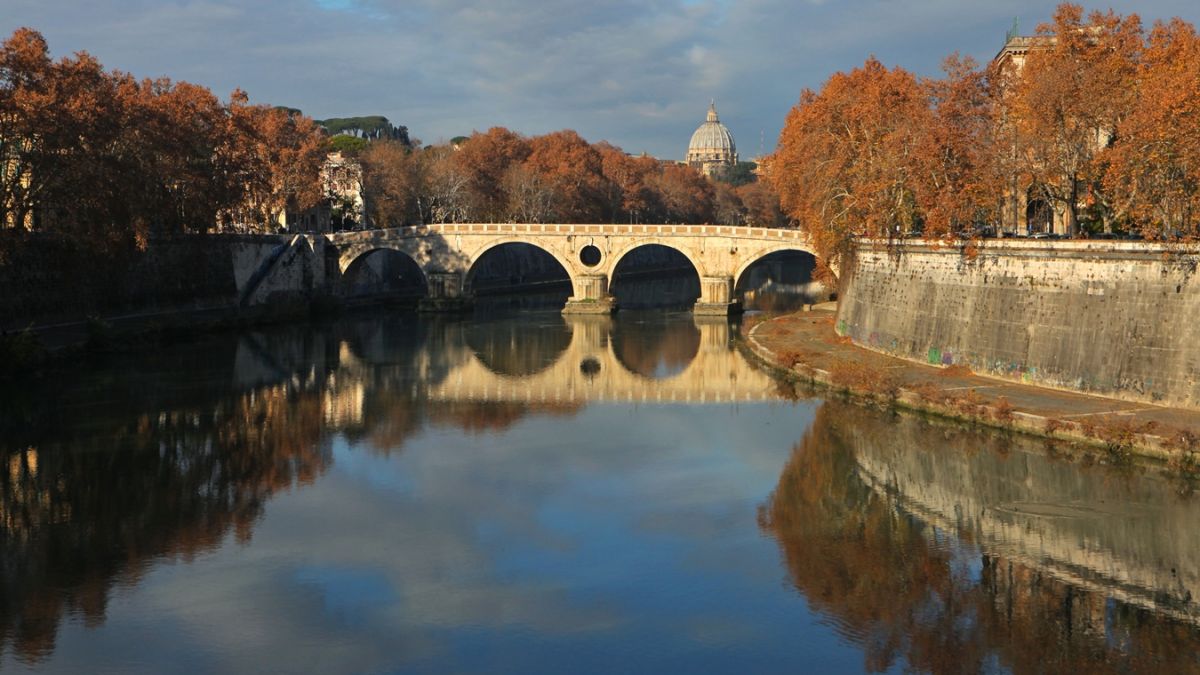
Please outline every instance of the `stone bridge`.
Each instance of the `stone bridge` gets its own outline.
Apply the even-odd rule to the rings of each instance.
[[[740,278],[752,264],[770,254],[782,251],[813,252],[806,235],[795,230],[712,225],[480,224],[437,224],[417,227],[335,233],[324,236],[336,252],[338,271],[343,274],[367,255],[378,250],[400,251],[417,263],[425,278],[430,308],[450,308],[470,298],[471,276],[477,262],[489,251],[504,244],[519,243],[532,245],[551,255],[568,274],[574,291],[563,313],[608,313],[614,309],[608,286],[619,264],[631,252],[646,245],[660,245],[676,250],[689,260],[701,280],[701,294],[693,310],[698,314],[725,315],[741,307],[736,292]]]

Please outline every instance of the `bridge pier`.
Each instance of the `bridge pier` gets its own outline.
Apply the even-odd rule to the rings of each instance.
[[[740,313],[742,309],[740,299],[735,298],[733,293],[734,281],[732,276],[701,277],[701,294],[693,308],[693,314],[700,316],[727,316]]]
[[[467,297],[464,291],[464,273],[456,272],[429,272],[427,278],[428,296],[420,300],[417,311],[432,313],[451,313],[468,311],[473,308],[473,298]]]
[[[563,314],[611,314],[616,308],[613,298],[608,294],[608,278],[602,274],[597,275],[577,275],[573,280],[573,284],[576,295],[569,298],[562,311]]]

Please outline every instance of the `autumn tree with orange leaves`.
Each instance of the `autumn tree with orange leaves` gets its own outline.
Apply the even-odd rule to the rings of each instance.
[[[1178,19],[1154,26],[1137,69],[1137,104],[1116,124],[1117,141],[1107,154],[1102,183],[1116,219],[1130,221],[1148,238],[1174,235],[1195,236],[1200,214],[1200,40],[1193,26]]]
[[[914,75],[900,68],[889,69],[872,57],[860,68],[834,75],[819,92],[804,90],[798,105],[790,111],[771,162],[770,176],[786,213],[806,227],[826,271],[834,270],[855,236],[892,236],[912,230],[919,221],[916,196],[917,184],[915,156],[921,141],[921,133],[929,124],[930,113],[923,90]]]
[[[1096,12],[1086,16],[1079,6],[1067,3],[1057,7],[1052,22],[1040,26],[1020,58],[1003,59],[984,67],[955,55],[946,60],[944,77],[919,80],[901,68],[888,69],[872,57],[861,68],[833,75],[819,91],[805,90],[787,118],[767,176],[778,192],[784,213],[809,232],[824,264],[832,271],[857,236],[885,237],[918,234],[933,238],[972,236],[1005,222],[1013,230],[1022,216],[1015,210],[1024,195],[1052,204],[1070,235],[1118,227],[1156,238],[1196,237],[1200,219],[1200,41],[1193,26],[1178,19],[1156,25],[1147,38],[1139,16]]]
[[[78,236],[93,242],[138,240],[148,234],[214,230],[218,224],[273,229],[284,209],[311,207],[321,198],[319,172],[323,156],[323,134],[310,119],[282,109],[252,104],[240,90],[224,105],[204,87],[165,79],[137,80],[124,72],[108,71],[85,51],[53,61],[44,38],[34,30],[22,27],[0,45],[0,159],[0,225],[32,227]]]
[[[1100,181],[1104,151],[1119,141],[1116,129],[1137,105],[1137,66],[1144,39],[1140,18],[1135,14],[1123,18],[1113,13],[1093,12],[1085,23],[1081,6],[1065,3],[1058,6],[1051,23],[1039,26],[1036,47],[1030,50],[1019,73],[1012,74],[1007,118],[1014,126],[1018,154],[1023,162],[1025,179],[1043,199],[1058,205],[1066,219],[1067,233],[1077,234],[1081,202],[1103,202]]]

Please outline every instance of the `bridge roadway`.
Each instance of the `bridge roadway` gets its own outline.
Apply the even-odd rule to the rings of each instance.
[[[574,290],[563,313],[609,313],[614,308],[607,288],[619,264],[631,252],[645,245],[660,245],[674,249],[686,257],[696,269],[701,281],[701,295],[693,310],[698,314],[725,315],[740,308],[736,292],[739,279],[753,263],[772,253],[783,251],[814,252],[806,234],[796,230],[713,225],[615,224],[492,224],[434,224],[415,227],[333,233],[324,236],[336,251],[339,272],[344,275],[373,251],[390,250],[401,252],[416,262],[425,277],[430,309],[450,308],[470,295],[470,275],[480,258],[494,248],[508,243],[532,244],[551,255],[567,272]]]

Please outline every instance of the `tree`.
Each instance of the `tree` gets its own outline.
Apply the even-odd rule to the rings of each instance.
[[[502,127],[494,127],[483,133],[474,133],[452,156],[455,167],[467,181],[466,217],[475,221],[495,222],[507,219],[508,198],[503,189],[504,174],[512,164],[523,162],[530,154],[529,142],[523,137]]]
[[[597,148],[601,156],[601,169],[605,177],[606,195],[606,205],[610,222],[625,221],[632,222],[642,222],[647,212],[654,208],[655,194],[648,182],[648,178],[660,172],[659,161],[647,156],[632,157],[619,148],[606,143],[599,143]]]
[[[889,236],[910,231],[921,222],[916,202],[915,155],[922,129],[928,125],[930,113],[925,94],[912,74],[899,68],[889,70],[872,57],[859,69],[833,75],[818,93],[805,89],[798,104],[789,112],[768,175],[780,198],[784,211],[810,234],[824,272],[831,275],[856,235]]]
[[[931,109],[920,129],[915,158],[914,187],[926,237],[943,237],[982,224],[998,222],[1003,182],[997,158],[1005,149],[996,142],[996,107],[987,73],[979,69],[974,60],[953,54],[943,64],[945,78],[922,81]]]
[[[717,178],[719,182],[727,183],[733,186],[738,187],[757,181],[757,176],[755,172],[758,165],[754,162],[739,161],[725,171],[718,173]]]
[[[1140,20],[1136,13],[1124,18],[1112,13],[1093,13],[1085,25],[1081,7],[1066,2],[1057,7],[1052,23],[1039,26],[1040,47],[1030,51],[1014,83],[1009,114],[1014,125],[1019,154],[1026,164],[1030,181],[1043,198],[1060,206],[1066,216],[1068,233],[1078,232],[1079,205],[1086,191],[1099,189],[1101,170],[1097,157],[1115,139],[1114,134],[1123,119],[1133,111],[1137,66],[1144,39]]]
[[[368,146],[368,141],[364,138],[346,134],[338,134],[329,137],[327,141],[327,149],[331,152],[340,152],[352,156],[357,156],[363,152]]]
[[[311,119],[282,110],[260,105],[249,105],[247,94],[237,89],[229,102],[229,130],[226,150],[237,165],[246,187],[244,203],[237,209],[243,221],[268,226],[278,222],[288,210],[303,210],[315,206],[323,197],[320,181],[320,169],[326,154],[323,134]]]
[[[551,213],[553,218],[565,222],[599,222],[603,216],[606,179],[603,173],[601,154],[574,131],[564,130],[532,138],[529,143],[529,154],[524,163],[525,168],[541,177],[541,181],[548,187],[553,196]]]
[[[661,208],[660,216],[664,222],[685,223],[711,223],[715,217],[714,201],[715,197],[715,190],[712,183],[699,171],[686,165],[672,164],[664,167],[660,175],[652,177],[650,182]]]
[[[1200,210],[1200,96],[1200,40],[1193,26],[1176,18],[1166,24],[1157,24],[1151,32],[1146,50],[1138,68],[1137,105],[1118,123],[1115,142],[1106,154],[1103,183],[1117,218],[1133,222],[1148,237],[1181,235],[1196,237]]]
[[[744,207],[745,212],[744,219],[745,224],[756,227],[762,227],[781,228],[790,226],[781,209],[779,197],[772,188],[768,181],[756,181],[736,188],[737,195]]]
[[[389,141],[371,143],[362,155],[364,191],[370,195],[369,206],[370,221],[379,227],[396,227],[419,217],[416,206],[417,196],[421,191],[421,177],[413,152],[405,145]]]

